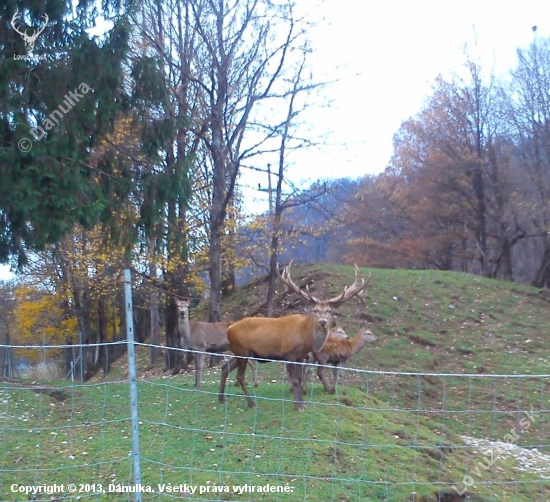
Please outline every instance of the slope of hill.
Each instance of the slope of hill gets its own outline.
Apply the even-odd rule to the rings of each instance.
[[[372,284],[363,305],[354,299],[343,304],[335,314],[337,320],[351,336],[358,331],[362,323],[366,323],[381,340],[376,347],[370,347],[354,359],[354,366],[389,371],[435,371],[449,373],[548,374],[550,363],[550,291],[453,272],[362,269],[360,274],[364,277],[370,276]],[[353,268],[339,265],[323,264],[294,267],[292,274],[296,283],[302,286],[309,285],[311,292],[320,297],[337,295],[353,278]],[[237,319],[251,315],[263,315],[265,311],[265,279],[259,279],[240,288],[226,301],[225,316],[229,319]],[[277,299],[277,315],[308,310],[307,302],[297,297],[279,295]]]
[[[231,386],[225,406],[217,401],[220,367],[204,371],[204,386],[195,391],[193,372],[158,379],[148,365],[147,347],[140,347],[139,417],[143,484],[156,486],[160,483],[228,487],[229,493],[206,493],[188,498],[192,500],[279,500],[396,502],[517,501],[550,501],[549,435],[550,421],[550,348],[549,344],[550,294],[527,286],[498,282],[461,274],[432,271],[361,270],[363,276],[370,274],[372,283],[364,305],[353,299],[337,309],[336,318],[352,337],[365,322],[379,338],[377,345],[369,345],[348,364],[348,395],[325,393],[319,382],[308,383],[305,412],[295,411],[282,364],[261,364],[259,386],[254,392],[258,408],[248,409],[241,390]],[[72,471],[73,483],[130,479],[129,452],[131,448],[127,383],[100,381],[86,385],[58,384],[70,398],[46,407],[45,396],[7,385],[0,389],[6,408],[3,414],[4,446],[0,461],[4,473],[0,485],[3,500],[23,500],[8,494],[11,483],[51,484]],[[314,295],[325,298],[338,294],[353,278],[353,268],[333,265],[296,266],[292,276],[298,285],[309,284]],[[261,279],[238,288],[223,308],[228,319],[263,314],[265,282]],[[302,298],[278,295],[277,315],[303,311],[308,307]],[[235,493],[234,487],[269,485],[292,488],[292,493]],[[124,378],[127,374],[124,360],[119,360],[110,378]],[[156,493],[155,500],[171,500],[175,495]],[[202,318],[200,307],[191,316]],[[94,500],[116,500],[107,495]]]

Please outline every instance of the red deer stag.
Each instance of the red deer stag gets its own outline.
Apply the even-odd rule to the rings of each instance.
[[[280,279],[286,286],[285,292],[293,292],[312,303],[313,307],[309,315],[295,314],[277,318],[248,317],[228,327],[228,337],[232,352],[238,357],[232,359],[223,367],[220,385],[219,399],[222,404],[226,403],[225,394],[225,386],[229,373],[237,367],[237,380],[240,384],[250,407],[256,406],[247,389],[245,379],[246,366],[248,358],[257,358],[261,360],[279,360],[287,362],[287,369],[296,407],[300,410],[304,408],[302,388],[302,364],[310,352],[320,350],[329,336],[331,317],[331,306],[337,307],[354,296],[361,298],[369,284],[363,279],[359,283],[359,270],[355,265],[355,278],[350,287],[346,286],[341,294],[334,298],[324,301],[313,296],[307,287],[305,292],[293,282],[290,275],[291,263],[280,272],[277,268]]]
[[[196,356],[196,370],[195,387],[200,388],[202,381],[202,372],[205,356],[205,352],[221,353],[231,349],[227,336],[227,329],[234,322],[217,322],[213,323],[197,321],[190,321],[189,316],[189,302],[186,300],[176,300],[176,304],[178,309],[178,330],[180,337],[180,346],[185,349],[197,351]],[[255,385],[257,385],[257,368],[254,362],[250,361],[254,376]]]
[[[308,357],[308,362],[312,363],[316,361],[321,365],[317,369],[317,374],[323,385],[326,392],[334,394],[338,378],[338,366],[342,367],[342,383],[343,393],[347,395],[344,367],[348,360],[364,348],[367,343],[376,343],[379,339],[368,329],[364,328],[352,339],[347,339],[330,336],[320,351],[313,351]],[[324,376],[325,367],[328,363],[333,365],[333,386],[330,387]],[[304,375],[303,379],[304,385],[304,393],[310,366],[306,365],[304,368]]]

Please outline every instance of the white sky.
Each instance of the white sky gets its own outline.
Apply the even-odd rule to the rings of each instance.
[[[331,106],[314,112],[313,126],[319,134],[331,131],[327,144],[321,150],[303,151],[293,159],[294,164],[289,175],[293,182],[305,186],[318,179],[362,176],[382,172],[392,155],[392,138],[403,120],[417,113],[438,74],[448,75],[452,71],[460,72],[464,59],[464,45],[468,45],[470,54],[481,61],[487,73],[493,70],[497,77],[516,65],[516,48],[526,48],[534,37],[531,27],[537,25],[536,37],[550,37],[550,0],[526,0],[510,2],[494,0],[326,0],[322,3],[317,0],[298,0],[298,6],[304,12],[324,20],[311,37],[316,52],[313,56],[312,64],[318,80],[342,79],[323,92]],[[264,193],[245,188],[244,196],[257,211],[267,210]],[[266,186],[266,176],[247,177],[241,181],[253,187]],[[8,268],[0,265],[0,280],[8,276]]]
[[[487,0],[326,0],[320,4],[315,0],[298,0],[298,6],[320,18],[325,17],[324,26],[311,36],[316,51],[313,64],[318,80],[343,79],[324,91],[332,106],[317,113],[316,127],[333,130],[323,152],[313,151],[301,152],[289,176],[296,183],[306,186],[320,178],[358,177],[383,171],[391,157],[393,136],[403,121],[418,112],[436,77],[440,74],[446,76],[453,71],[460,72],[465,61],[464,48],[467,44],[470,55],[481,62],[488,75],[492,71],[498,76],[516,65],[516,48],[526,48],[534,39],[532,26],[537,25],[536,37],[550,37],[550,2],[546,0],[526,0],[511,2]],[[258,202],[253,206],[267,208],[264,195],[256,190],[244,190],[245,196]],[[259,181],[265,188],[268,178],[257,176],[249,185],[256,187]]]

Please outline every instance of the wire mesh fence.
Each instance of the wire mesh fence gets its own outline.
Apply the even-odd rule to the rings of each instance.
[[[240,387],[228,386],[225,405],[218,398],[221,367],[205,370],[203,385],[196,390],[192,373],[169,375],[151,371],[147,358],[152,345],[137,344],[137,399],[139,451],[133,445],[128,366],[121,360],[106,378],[82,382],[44,378],[3,378],[0,387],[0,500],[201,500],[414,501],[491,500],[550,501],[550,375],[476,375],[389,372],[347,369],[348,393],[344,395],[339,385],[331,396],[317,380],[307,382],[304,412],[296,410],[281,361],[259,365],[260,386],[250,386],[258,407],[249,409]],[[136,485],[132,464],[133,456],[140,459],[141,483]]]

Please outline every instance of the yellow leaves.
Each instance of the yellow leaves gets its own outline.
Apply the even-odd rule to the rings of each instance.
[[[69,280],[65,286],[71,290],[78,289],[87,290],[92,298],[96,300],[103,296],[112,295],[117,285],[122,284],[122,273],[124,261],[124,251],[122,247],[110,246],[105,241],[105,237],[100,227],[96,227],[90,230],[77,232],[62,241],[57,247],[57,252],[66,271]]]
[[[60,295],[52,294],[24,284],[16,288],[14,292],[16,302],[12,312],[13,320],[13,328],[11,332],[12,343],[20,345],[48,345],[63,344],[68,340],[77,338],[77,320],[72,317],[67,317],[63,305],[63,300]],[[32,349],[21,350],[17,354],[36,362],[42,357],[42,353]]]

